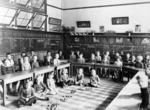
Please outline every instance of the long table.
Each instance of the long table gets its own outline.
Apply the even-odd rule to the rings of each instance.
[[[137,76],[140,74],[144,74],[144,69],[134,68],[132,68],[132,71],[138,71],[138,72],[130,81],[120,92],[116,97],[109,105],[105,110],[139,110],[140,108],[140,107],[142,100],[140,96],[141,93],[140,88],[137,82],[136,77]]]
[[[3,94],[3,105],[6,106],[6,93],[7,95],[6,91],[7,85],[8,84],[22,80],[29,78],[32,78],[34,82],[34,78],[35,79],[37,75],[46,73],[51,72],[56,70],[57,71],[64,68],[70,67],[70,63],[61,63],[60,65],[54,66],[49,66],[41,67],[26,71],[11,73],[13,74],[1,75],[0,78],[1,82],[2,80]]]
[[[28,71],[26,71],[18,72],[10,74],[0,76],[0,80],[2,80],[3,94],[3,104],[5,107],[6,103],[6,96],[7,92],[6,94],[7,87],[7,83],[8,84],[22,80],[29,78],[33,78],[33,75],[34,71],[32,70]]]

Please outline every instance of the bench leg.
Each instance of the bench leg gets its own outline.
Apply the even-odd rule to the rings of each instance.
[[[3,105],[6,106],[6,97],[7,91],[6,93],[7,87],[7,86],[4,80],[3,81]]]

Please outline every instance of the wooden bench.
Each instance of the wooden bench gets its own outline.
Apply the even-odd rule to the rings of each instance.
[[[144,70],[139,69],[142,70],[138,72],[130,81],[120,92],[116,97],[109,105],[105,110],[139,110],[140,108],[140,107],[142,100],[140,96],[141,93],[140,88],[137,82],[136,77],[138,75],[145,72],[144,71]],[[135,71],[140,70],[137,68],[135,68]]]

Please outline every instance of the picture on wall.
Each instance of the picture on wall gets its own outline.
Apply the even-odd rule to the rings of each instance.
[[[129,17],[113,17],[112,20],[112,25],[118,25],[129,24]]]
[[[103,33],[105,31],[104,26],[100,26],[99,28],[101,33]]]
[[[49,24],[54,25],[59,25],[60,26],[61,25],[61,21],[63,20],[60,19],[49,17]]]
[[[135,32],[141,32],[141,25],[135,25]]]
[[[77,21],[77,27],[80,28],[90,28],[91,26],[90,21]]]

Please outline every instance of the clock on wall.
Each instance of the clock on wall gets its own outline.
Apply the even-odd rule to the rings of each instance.
[[[129,24],[129,17],[113,17],[112,20],[112,25],[116,25]]]

